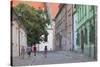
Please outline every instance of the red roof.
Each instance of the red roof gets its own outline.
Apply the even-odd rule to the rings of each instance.
[[[20,3],[25,3],[35,8],[36,9],[45,9],[45,7],[44,2],[40,2],[28,1],[15,0],[12,0],[13,4],[13,6],[15,6],[19,4]],[[49,3],[51,11],[51,16],[54,18],[58,12],[59,8],[58,5],[60,4],[56,3]]]

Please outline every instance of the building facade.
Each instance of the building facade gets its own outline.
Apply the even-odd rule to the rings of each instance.
[[[51,16],[51,12],[50,5],[49,3],[44,3],[45,7],[44,6],[45,10],[45,11],[48,15],[49,20],[50,18],[50,23],[51,24],[47,25],[47,31],[48,33],[47,38],[47,42],[42,42],[39,44],[37,44],[38,49],[39,47],[38,51],[44,51],[44,47],[47,46],[48,50],[49,51],[53,51],[54,50],[53,45],[53,32],[54,32],[53,28],[54,24],[53,26],[53,21]],[[43,37],[44,37],[44,36],[43,35]]]
[[[73,34],[72,21],[72,13],[73,9],[71,8],[73,7],[70,3],[69,5],[65,4],[60,4],[59,6],[59,10],[55,18],[55,50],[71,50],[73,46],[73,35],[72,32]]]
[[[96,58],[97,54],[97,34],[96,36],[97,32],[96,29],[97,25],[96,27],[97,19],[97,7],[92,5],[76,5],[75,9],[76,8],[77,21],[76,24],[77,37],[76,41],[77,39],[77,44],[79,51],[80,51],[84,54],[88,56]]]
[[[12,28],[11,26],[12,30],[12,33],[11,31],[12,35],[11,34],[12,38],[12,42],[11,40],[12,44],[11,46],[12,46],[11,50],[12,48],[12,53],[13,57],[20,56],[21,50],[21,48],[22,46],[27,47],[27,34],[24,26],[20,24],[19,20],[18,22],[18,17],[16,15],[14,11],[13,10],[13,14],[11,24]]]

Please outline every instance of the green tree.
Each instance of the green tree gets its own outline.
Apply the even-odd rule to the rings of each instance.
[[[14,11],[15,11],[19,19],[18,19],[23,26],[24,24],[24,28],[25,27],[27,31],[27,35],[28,45],[29,45],[34,42],[37,43],[41,43],[39,42],[44,40],[41,39],[41,35],[48,35],[48,33],[46,29],[47,29],[47,25],[51,24],[50,23],[50,20],[49,20],[47,12],[43,12],[42,10],[37,10],[34,8],[26,4],[20,3],[22,4],[20,4],[15,7],[14,6]]]

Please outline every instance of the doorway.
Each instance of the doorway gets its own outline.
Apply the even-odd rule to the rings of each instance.
[[[84,35],[82,30],[81,32],[81,48],[83,54],[84,52]]]

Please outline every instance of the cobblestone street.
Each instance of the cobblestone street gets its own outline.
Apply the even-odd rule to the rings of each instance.
[[[14,66],[20,66],[27,65],[25,66],[32,65],[38,65],[49,64],[53,64],[66,63],[70,63],[81,62],[94,61],[94,60],[89,58],[89,57],[84,56],[80,53],[77,53],[68,51],[58,51],[54,52],[48,52],[48,54],[47,58],[45,58],[42,52],[38,53],[37,52],[37,56],[34,56],[32,52],[31,57],[28,57],[26,54],[24,59],[23,60],[21,56],[19,57],[13,58],[13,62]]]

